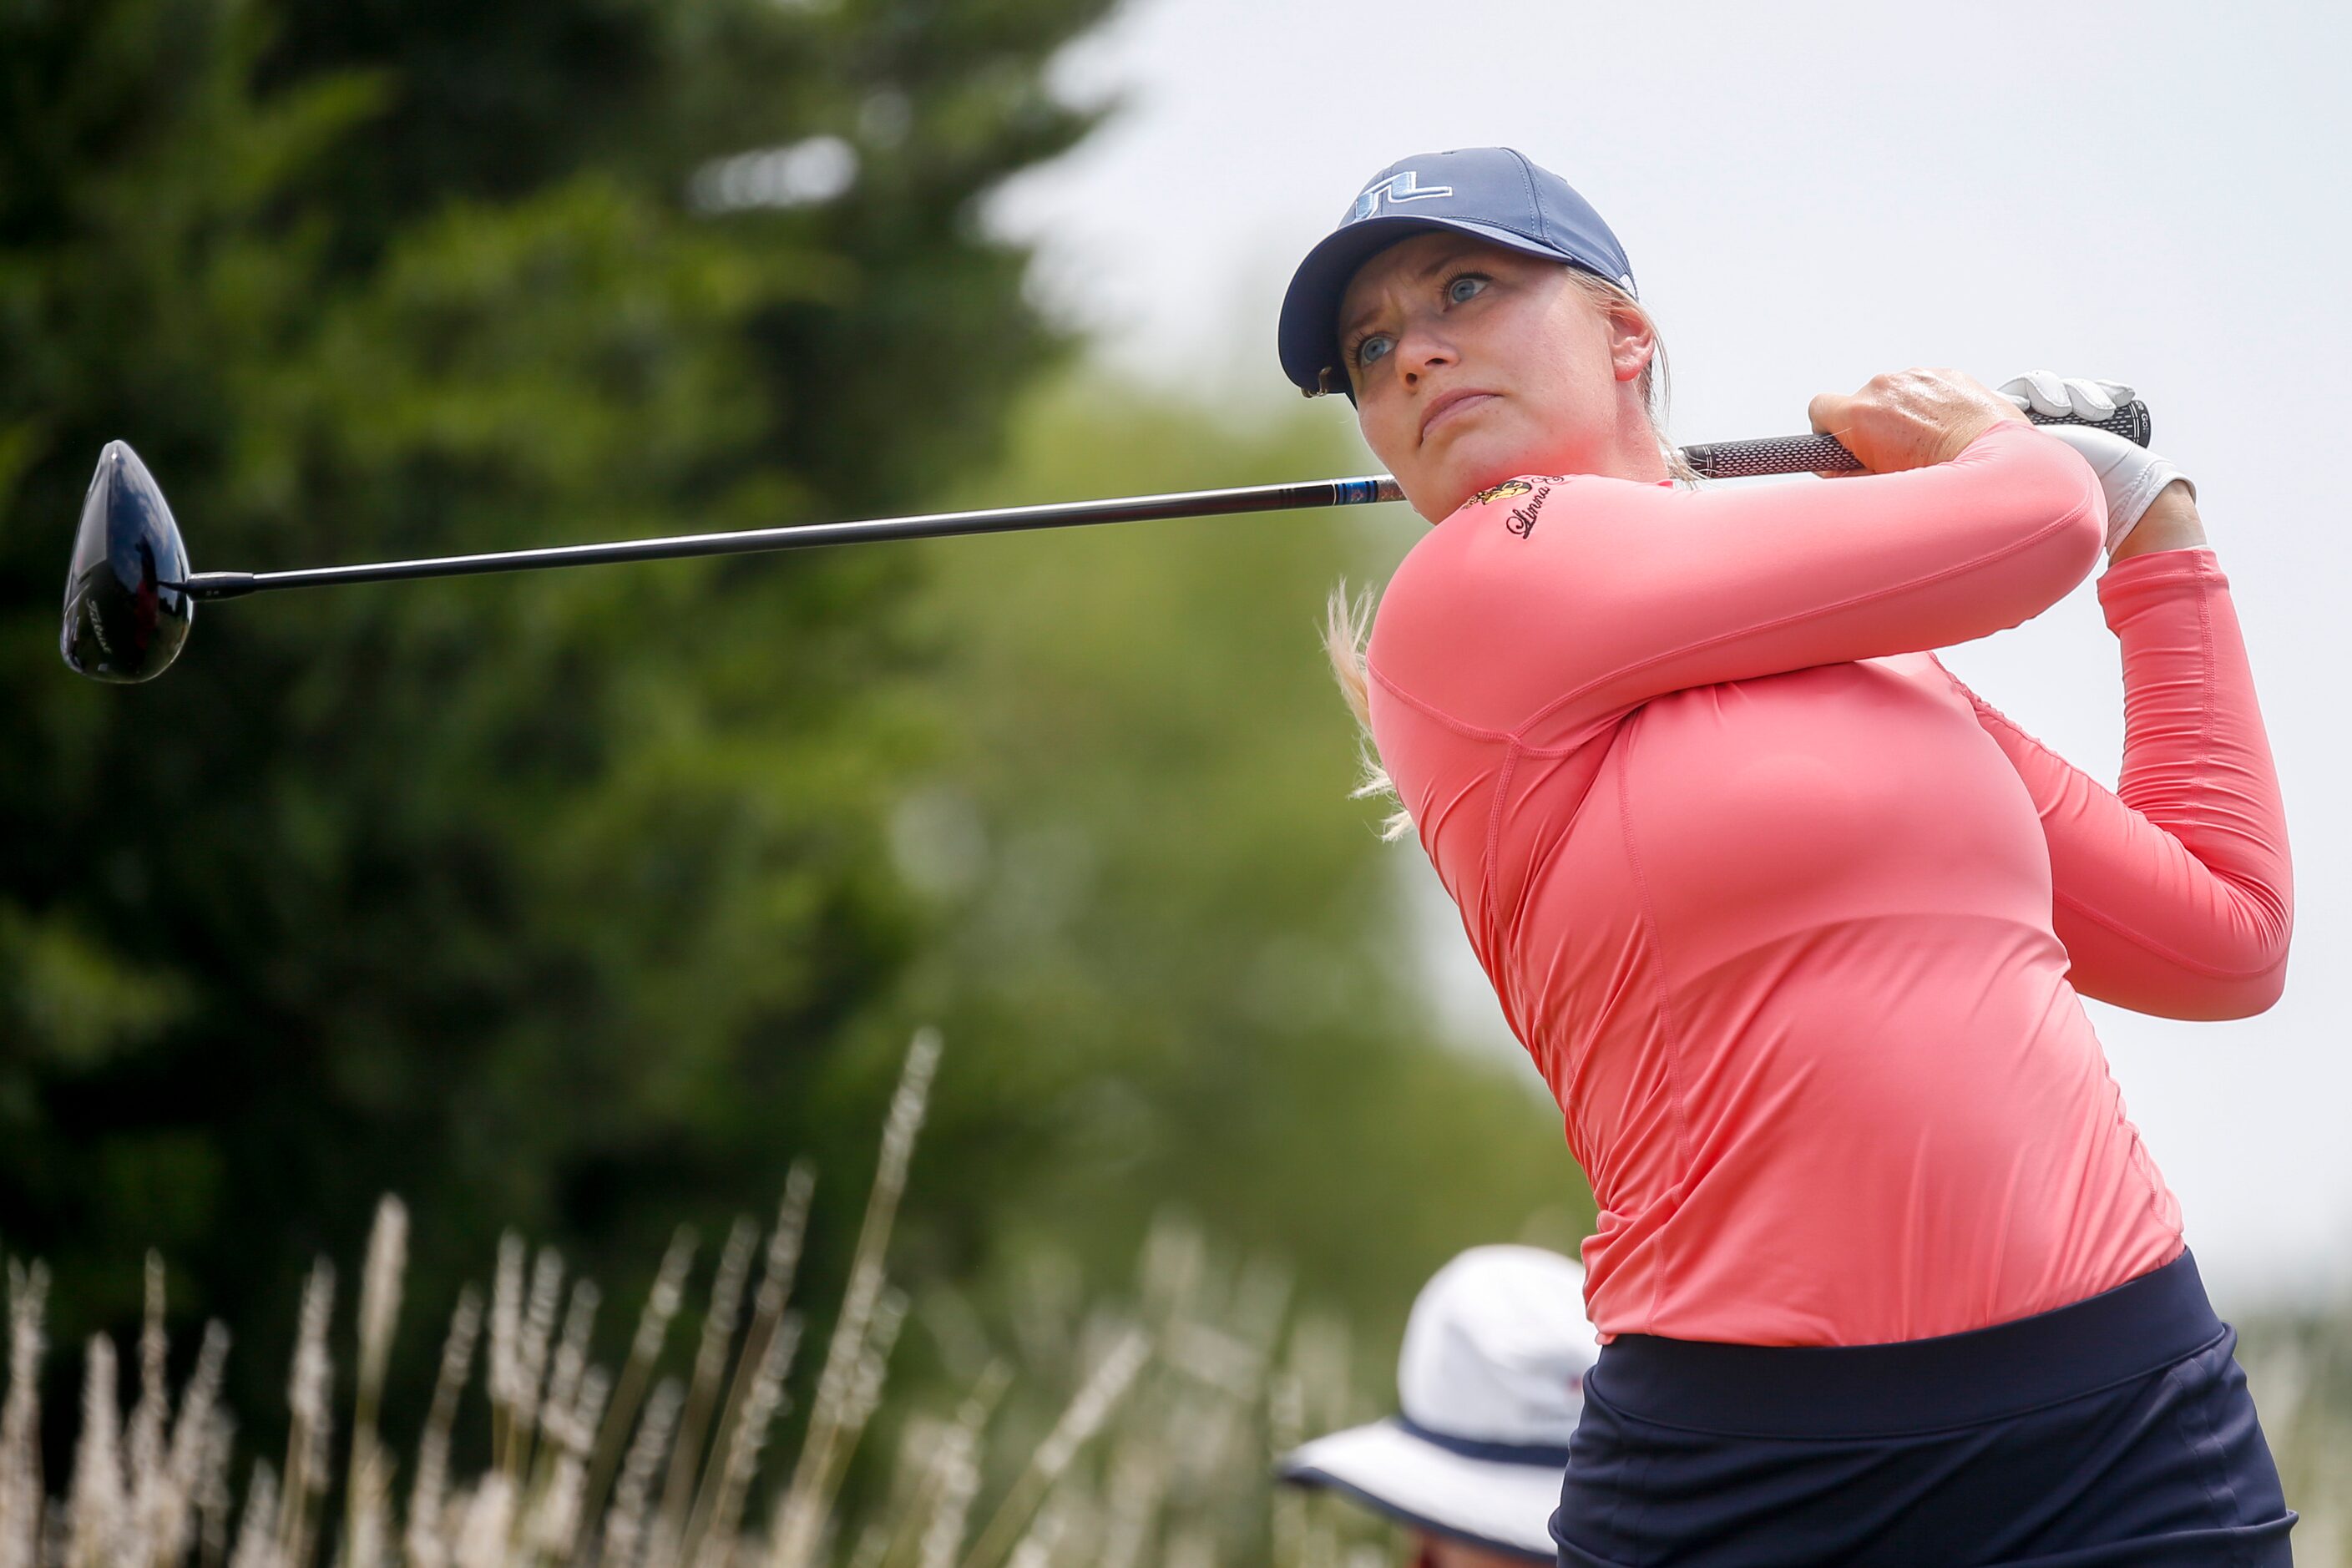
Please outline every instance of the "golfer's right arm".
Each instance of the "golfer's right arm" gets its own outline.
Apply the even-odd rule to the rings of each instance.
[[[1919,437],[1908,448],[1842,421],[1831,426],[1869,463],[1924,465],[1829,482],[1689,491],[1598,477],[1538,482],[1537,491],[1469,503],[1441,523],[1402,565],[1384,597],[1370,650],[1372,672],[1393,692],[1464,727],[1512,735],[1535,747],[1573,743],[1594,726],[1664,692],[1961,643],[2020,623],[2063,597],[2100,559],[2105,516],[2101,490],[2083,458],[2026,424],[2009,403],[1975,384],[1929,379],[1930,416],[1898,426]]]

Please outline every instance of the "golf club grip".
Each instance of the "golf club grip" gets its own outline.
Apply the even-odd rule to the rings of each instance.
[[[1684,458],[1703,479],[1727,479],[1791,473],[1859,471],[1864,466],[1833,437],[1815,432],[1801,436],[1690,446],[1682,449]],[[2026,416],[2037,425],[2076,424],[2108,430],[2146,447],[2152,435],[2152,420],[2146,403],[2136,400],[2121,406],[2105,420],[2083,420],[2029,412]]]

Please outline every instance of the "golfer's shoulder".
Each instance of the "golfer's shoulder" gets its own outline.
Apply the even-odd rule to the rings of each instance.
[[[1596,521],[1594,513],[1637,500],[1639,489],[1581,476],[1526,475],[1500,482],[1475,494],[1418,541],[1391,579],[1375,621],[1373,647],[1376,662],[1385,654],[1400,662],[1424,647],[1458,647],[1477,627],[1511,618],[1516,611],[1554,608],[1575,594],[1575,563]]]

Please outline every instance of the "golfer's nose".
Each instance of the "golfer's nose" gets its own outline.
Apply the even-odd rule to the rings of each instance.
[[[1456,353],[1452,344],[1431,326],[1409,326],[1397,345],[1395,354],[1401,376],[1407,387],[1416,386],[1421,380],[1456,363]]]

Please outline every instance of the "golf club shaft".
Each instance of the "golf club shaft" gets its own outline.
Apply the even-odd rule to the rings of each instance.
[[[1381,476],[796,526],[267,573],[196,573],[185,580],[185,590],[196,599],[217,599],[277,589],[463,575],[640,561],[781,551],[827,545],[933,538],[1120,522],[1337,506],[1403,499],[1394,479]]]
[[[212,601],[278,589],[476,574],[1088,525],[1349,505],[1404,499],[1402,487],[1387,475],[1359,478],[839,522],[262,573],[193,573],[182,585],[192,598]],[[1853,471],[1862,465],[1828,435],[1811,435],[1685,447],[1682,456],[1703,477],[1723,479],[1781,473]],[[2134,402],[2097,425],[2146,445],[2150,423],[2145,404]],[[2089,423],[2033,416],[2036,423]]]

